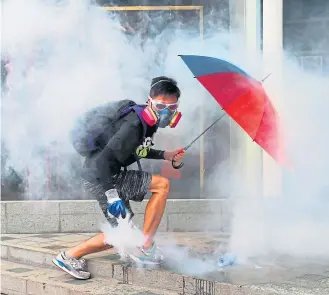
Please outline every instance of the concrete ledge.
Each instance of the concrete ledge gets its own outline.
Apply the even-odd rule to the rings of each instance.
[[[134,295],[142,294],[167,295],[175,295],[178,293],[145,286],[141,286],[128,284],[124,284],[120,281],[115,280],[111,278],[100,278],[84,281],[74,280],[57,269],[55,270],[37,267],[32,267],[34,266],[5,261],[1,261],[1,294],[12,295],[40,295],[45,294],[52,295],[92,295],[90,294],[99,295],[117,294]]]
[[[98,232],[100,227],[100,223],[106,221],[98,205],[97,201],[91,200],[72,200],[66,201],[60,200],[58,201],[1,201],[1,233],[16,234],[40,233],[91,232]],[[228,226],[229,207],[225,199],[210,199],[190,200],[186,199],[174,200],[168,200],[165,213],[160,224],[159,231],[198,231],[202,230],[215,231],[220,231],[227,230]],[[143,222],[145,209],[148,199],[140,203],[131,202],[132,208],[135,214],[134,221],[138,226],[142,226]]]
[[[102,295],[109,294],[125,294],[129,295],[146,294],[163,295],[168,294],[172,295],[176,294],[195,295],[207,294],[212,295],[218,294],[227,295],[270,295],[275,294],[253,289],[250,285],[241,286],[241,284],[225,283],[214,280],[208,280],[184,275],[163,269],[154,269],[136,268],[123,262],[97,259],[88,260],[89,270],[92,272],[94,279],[75,284],[77,281],[58,271],[51,261],[56,252],[50,250],[42,252],[20,248],[13,246],[8,246],[8,256],[3,258],[1,269],[2,280],[1,292],[9,292],[7,294],[15,294],[23,295],[32,294],[39,295],[40,290],[45,290],[45,284],[50,289],[48,294],[63,294],[67,295],[90,294],[97,294]],[[132,288],[138,288],[160,289],[161,291],[153,293],[143,289],[141,293],[134,292],[130,293],[118,289],[113,293],[113,290],[105,290],[108,292],[95,292],[103,288],[103,281],[105,286],[113,286],[113,283],[108,280],[116,280],[121,287],[128,286]],[[42,278],[44,287],[36,286],[31,287],[33,281],[38,281]],[[67,288],[69,289],[62,293],[57,290],[52,290],[54,285]],[[80,287],[80,293],[72,292],[72,287]],[[38,269],[38,274],[32,272],[33,269]],[[30,269],[31,273],[26,272],[26,268]],[[63,285],[66,283],[72,283],[69,285]],[[95,289],[88,289],[89,286]],[[289,294],[287,293],[276,293],[279,294]],[[47,276],[48,280],[44,280]]]

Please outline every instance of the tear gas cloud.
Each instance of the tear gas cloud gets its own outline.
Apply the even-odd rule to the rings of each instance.
[[[41,198],[46,198],[48,171],[47,162],[52,161],[51,157],[57,157],[59,161],[57,171],[50,171],[54,178],[61,178],[67,184],[79,182],[78,173],[71,166],[79,159],[70,144],[68,134],[72,124],[76,118],[90,107],[112,100],[131,99],[141,104],[146,100],[151,78],[158,75],[168,75],[176,78],[183,93],[181,107],[185,119],[173,132],[178,139],[177,146],[165,146],[171,148],[188,143],[200,131],[198,119],[200,115],[199,109],[206,96],[205,92],[179,58],[178,54],[197,53],[228,57],[228,52],[225,48],[228,38],[228,34],[213,35],[206,44],[200,42],[200,35],[181,30],[168,29],[153,39],[147,40],[140,46],[142,42],[139,35],[130,40],[119,28],[119,20],[101,8],[87,4],[88,1],[49,1],[45,2],[36,0],[23,4],[16,0],[4,2],[3,55],[10,58],[10,72],[7,83],[10,90],[2,98],[3,121],[2,140],[7,154],[6,167],[13,167],[19,175],[29,181],[29,195]],[[219,110],[212,99],[206,107],[209,114],[212,109]],[[168,140],[159,137],[159,148]],[[190,153],[198,154],[197,144]],[[70,194],[74,194],[76,189],[71,188]],[[55,168],[57,163],[52,163]]]
[[[180,29],[168,29],[151,40],[146,40],[141,47],[141,40],[137,35],[129,41],[119,28],[119,21],[99,7],[91,6],[85,1],[42,1],[32,0],[28,2],[13,0],[3,2],[3,54],[10,56],[11,70],[7,80],[10,90],[2,98],[2,140],[8,153],[7,164],[23,175],[29,166],[29,193],[44,199],[47,174],[45,166],[45,149],[59,156],[62,161],[56,176],[72,182],[80,181],[70,162],[78,159],[69,141],[68,133],[73,122],[79,114],[91,107],[107,101],[128,98],[140,103],[145,101],[151,78],[160,75],[167,75],[177,79],[182,92],[181,109],[184,115],[182,122],[175,130],[161,130],[161,135],[169,132],[178,136],[178,145],[185,145],[199,133],[199,110],[203,101],[208,101],[204,106],[209,120],[218,116],[222,112],[214,101],[198,83],[180,59],[177,54],[196,54],[213,56],[229,60],[242,67],[260,80],[270,72],[273,86],[281,92],[277,102],[278,110],[284,120],[289,152],[295,167],[294,172],[285,172],[289,190],[284,198],[264,199],[254,198],[246,193],[245,184],[238,182],[238,178],[234,173],[229,176],[230,164],[226,161],[218,165],[216,170],[207,180],[207,186],[213,195],[220,190],[231,196],[235,204],[230,249],[242,257],[260,256],[272,251],[288,254],[329,254],[324,250],[329,248],[328,193],[321,195],[321,190],[328,186],[329,142],[327,137],[329,102],[328,78],[300,71],[293,62],[285,60],[283,67],[283,77],[275,67],[266,68],[257,54],[250,54],[239,44],[240,36],[215,28],[201,43],[199,36]],[[240,156],[238,145],[231,153],[231,162]],[[191,149],[190,154],[199,153],[197,145]],[[165,143],[157,136],[159,149]],[[229,124],[227,119],[220,124]],[[162,41],[169,35],[169,41]],[[169,145],[165,148],[177,148]],[[217,217],[205,217],[211,220]]]
[[[283,169],[277,169],[282,175],[282,179],[277,185],[282,187],[282,194],[279,196],[274,179],[271,185],[272,192],[264,188],[265,196],[261,198],[251,195],[248,191],[240,192],[240,197],[233,201],[234,205],[232,224],[232,235],[229,248],[238,255],[240,261],[246,261],[252,257],[270,257],[275,260],[276,255],[289,255],[304,259],[329,259],[329,238],[328,234],[329,224],[329,182],[328,171],[329,157],[328,153],[329,145],[328,131],[329,125],[329,76],[322,69],[315,71],[302,71],[295,56],[286,53],[282,58],[283,62],[282,67],[263,67],[264,71],[274,74],[263,83],[272,95],[273,101],[280,115],[283,124],[288,154],[293,164],[293,170]],[[286,49],[293,44],[304,44],[303,48],[309,47],[312,40],[318,40],[312,44],[313,51],[308,53],[314,61],[318,52],[323,52],[329,35],[318,30],[311,24],[303,24],[303,32],[299,35],[285,30],[285,42]],[[325,7],[313,6],[308,8],[318,12]],[[269,174],[267,183],[277,176],[274,170],[273,175]],[[294,6],[293,13],[299,14],[298,9]],[[327,61],[323,58],[324,68]],[[306,67],[307,57],[304,61]],[[311,10],[308,15],[313,15]]]
[[[328,116],[329,106],[328,94],[329,90],[328,77],[302,72],[290,60],[285,60],[283,74],[278,83],[278,89],[282,94],[278,103],[278,110],[283,118],[287,142],[287,149],[293,164],[293,171],[282,169],[283,177],[282,185],[284,192],[282,196],[267,194],[267,198],[262,199],[251,196],[242,196],[234,202],[234,216],[232,222],[233,233],[230,244],[232,250],[243,260],[256,256],[273,257],[284,254],[302,258],[328,259],[329,238],[328,234],[329,224],[329,185],[328,170],[329,158],[328,154],[329,142],[328,136],[329,120]]]

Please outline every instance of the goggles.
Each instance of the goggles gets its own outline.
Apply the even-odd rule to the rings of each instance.
[[[177,110],[179,105],[179,101],[178,101],[175,103],[168,104],[161,102],[154,101],[150,96],[149,99],[153,106],[159,111],[161,111],[165,109],[169,109],[172,113],[173,112]]]

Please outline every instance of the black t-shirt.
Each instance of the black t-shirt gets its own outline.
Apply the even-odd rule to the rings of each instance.
[[[82,173],[82,177],[86,180],[93,183],[102,184],[107,189],[113,188],[111,181],[113,176],[118,174],[123,167],[126,167],[136,162],[136,153],[138,158],[159,159],[163,159],[163,151],[155,150],[151,148],[153,144],[152,139],[157,129],[156,126],[152,127],[148,126],[146,131],[145,138],[143,135],[143,126],[137,114],[133,110],[130,113],[119,120],[115,124],[115,130],[118,130],[111,137],[106,146],[100,151],[85,159],[85,161]]]

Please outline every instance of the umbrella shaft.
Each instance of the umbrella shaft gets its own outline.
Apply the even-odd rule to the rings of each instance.
[[[268,77],[272,75],[272,73],[269,74],[262,79],[261,82],[264,82]]]
[[[219,121],[227,114],[225,113],[223,114],[215,121],[209,126],[199,135],[190,143],[184,148],[185,151],[191,147],[199,138],[203,135],[213,126]]]

